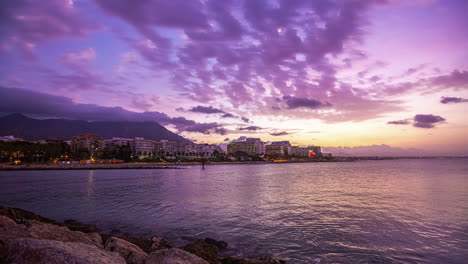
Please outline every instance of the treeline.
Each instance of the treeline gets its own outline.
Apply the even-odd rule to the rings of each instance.
[[[0,141],[0,162],[12,162],[16,160],[20,160],[21,162],[34,163],[47,163],[54,160],[66,160],[70,158],[70,148],[68,144],[64,143],[47,143],[45,144],[28,142],[24,141]]]

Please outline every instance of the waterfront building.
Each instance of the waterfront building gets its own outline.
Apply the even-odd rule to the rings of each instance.
[[[118,150],[120,147],[125,146],[130,146],[130,142],[134,140],[133,139],[127,138],[122,138],[112,137],[114,138],[105,140],[105,147],[107,150],[114,151]]]
[[[132,151],[136,157],[141,158],[151,156],[156,152],[155,147],[154,141],[152,140],[151,140],[138,137],[131,141],[130,142],[130,146],[132,150]]]
[[[298,157],[308,157],[309,155],[309,149],[308,147],[294,146],[292,148],[292,155]]]
[[[175,142],[170,141],[166,140],[162,140],[158,143],[160,143],[159,150],[166,153],[173,154],[176,152],[177,147],[177,143]]]
[[[265,154],[271,156],[278,156],[282,157],[286,155],[287,151],[286,147],[284,145],[276,144],[265,145]]]
[[[229,154],[233,154],[237,152],[244,152],[248,154],[249,155],[254,155],[258,154],[258,151],[257,146],[254,142],[244,141],[241,141],[237,142],[233,142],[227,146],[227,151]]]
[[[246,138],[246,142],[250,142],[256,145],[256,154],[261,155],[265,153],[264,143],[262,142],[260,138]]]
[[[89,151],[91,154],[100,151],[104,149],[105,143],[102,137],[96,135],[90,134],[85,134],[77,136],[76,136],[72,138],[71,145],[71,152],[75,152],[81,149],[85,149]]]
[[[289,141],[274,141],[276,142],[272,142],[271,145],[279,145],[283,146],[284,155],[291,155],[292,153],[292,146]]]
[[[322,155],[321,147],[319,146],[308,146],[308,148],[310,151],[314,151],[312,152],[316,155],[315,156],[319,157],[323,156]]]

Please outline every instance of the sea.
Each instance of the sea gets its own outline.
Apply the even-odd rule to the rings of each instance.
[[[468,263],[468,159],[408,159],[341,162],[209,165],[204,169],[199,166],[181,166],[177,169],[6,171],[0,171],[0,205],[25,209],[59,221],[71,219],[96,225],[103,232],[141,236],[162,235],[168,238],[177,246],[199,238],[209,237],[226,241],[230,246],[221,254],[225,256],[250,257],[269,255],[294,263]]]

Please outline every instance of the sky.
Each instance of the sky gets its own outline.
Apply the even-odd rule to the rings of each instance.
[[[156,121],[173,131],[198,143],[222,143],[242,136],[259,137],[266,141],[288,140],[296,145],[318,145],[338,149],[388,149],[445,155],[468,155],[468,50],[468,1],[460,0],[340,0],[332,1],[288,0],[145,0],[136,2],[132,0],[9,0],[0,2],[0,113],[22,113],[33,117],[102,120]]]

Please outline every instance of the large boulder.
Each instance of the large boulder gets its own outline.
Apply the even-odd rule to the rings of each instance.
[[[102,241],[100,235],[96,233],[91,233],[87,234],[77,231],[70,231],[67,227],[44,223],[33,220],[29,220],[22,222],[25,224],[11,224],[7,226],[2,226],[0,229],[0,237],[13,238],[30,238],[52,240],[67,242],[81,242],[85,244],[89,244],[97,247],[102,248]]]
[[[158,250],[169,248],[171,248],[170,242],[166,239],[160,236],[156,235],[155,235],[151,237],[152,244],[151,245],[151,249],[150,247],[151,252]]]
[[[30,221],[28,229],[32,237],[41,239],[54,240],[68,242],[79,242],[94,245],[101,248],[103,247],[102,242],[101,236],[96,233],[85,233],[78,231],[72,231],[68,228],[64,226],[59,226],[51,224],[42,223],[35,221]]]
[[[12,208],[0,206],[0,215],[2,215],[8,217],[18,223],[19,223],[26,220],[34,220],[39,222],[50,223],[56,223],[56,221],[49,219],[44,217],[25,210],[17,208]]]
[[[145,264],[209,264],[207,261],[197,256],[183,250],[175,248],[165,249],[156,251],[151,254],[146,260]]]
[[[215,245],[209,244],[203,240],[198,240],[193,243],[191,243],[187,245],[182,248],[184,250],[200,257],[206,260],[210,263],[213,264],[217,264],[218,262],[218,249]]]
[[[0,228],[8,228],[10,226],[14,226],[16,225],[15,221],[14,221],[8,217],[1,215],[0,216]]]
[[[228,245],[225,241],[217,240],[210,238],[205,238],[204,241],[209,244],[214,245],[220,250],[226,249],[228,246]]]
[[[71,230],[74,231],[78,231],[86,233],[94,233],[98,232],[96,225],[88,224],[84,224],[72,219],[68,219],[70,220],[65,220],[63,224]]]
[[[69,264],[67,263],[82,264],[98,263],[107,264],[126,264],[125,260],[116,253],[103,250],[91,245],[74,242],[68,242],[49,240],[43,240],[27,238],[10,239],[0,238],[0,263],[42,264]]]
[[[107,239],[104,249],[112,252],[116,252],[120,254],[120,256],[124,258],[129,264],[144,264],[145,259],[148,257],[148,254],[144,252],[141,248],[125,240],[115,237],[111,237]]]

